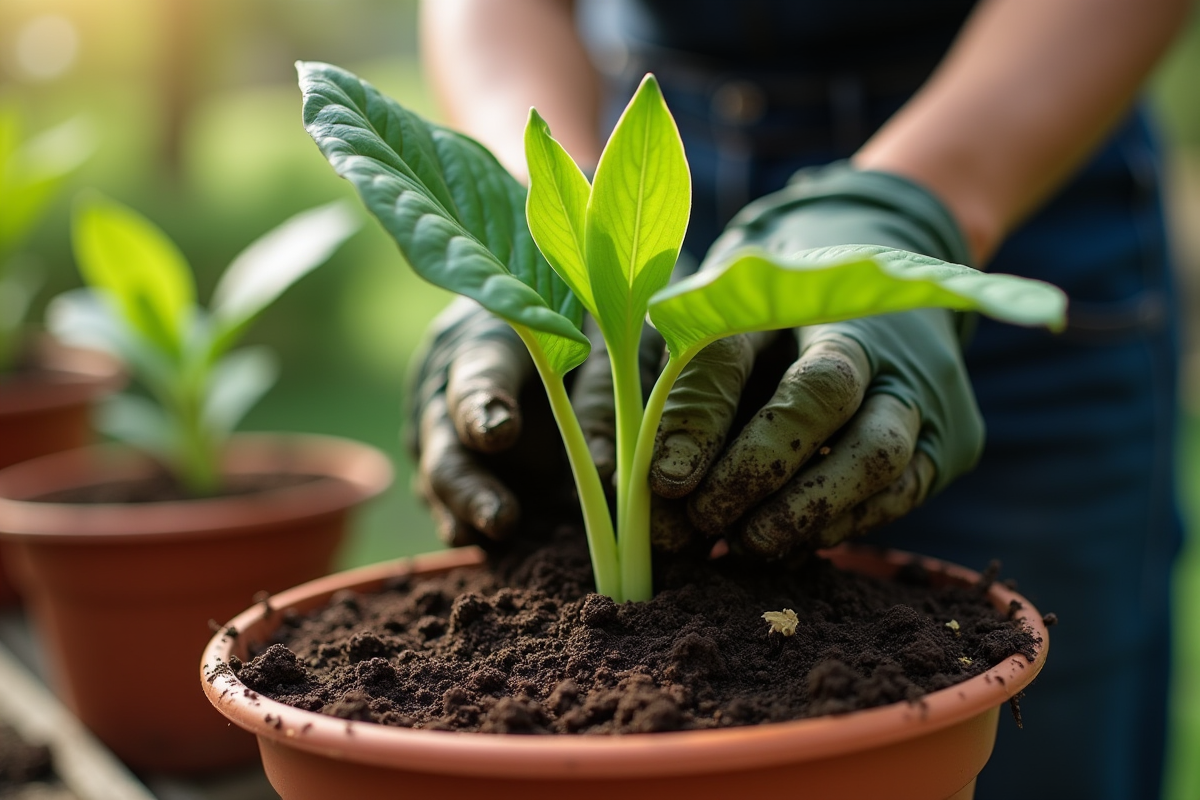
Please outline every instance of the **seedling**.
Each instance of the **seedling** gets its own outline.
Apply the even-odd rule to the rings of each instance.
[[[530,183],[528,194],[478,142],[419,118],[350,73],[326,64],[300,63],[305,126],[338,173],[355,184],[363,201],[396,241],[412,268],[428,281],[473,299],[511,325],[531,352],[564,441],[579,494],[598,591],[620,601],[651,597],[649,470],[657,428],[669,390],[687,363],[710,342],[736,333],[789,328],[931,306],[978,312],[1017,324],[1063,326],[1066,298],[1052,286],[1011,276],[991,275],[910,253],[873,246],[842,246],[809,251],[784,259],[756,251],[741,251],[669,287],[690,212],[690,175],[679,134],[652,75],[645,78],[614,129],[591,182],[553,138],[538,112],[532,110],[525,137]],[[614,381],[617,451],[617,505],[615,534],[601,482],[564,387],[564,376],[587,358],[590,345],[580,328],[584,309],[596,319],[610,354]],[[644,407],[637,363],[638,338],[646,315],[668,343],[668,360]]]
[[[81,118],[75,118],[27,139],[24,133],[24,121],[14,102],[0,102],[0,375],[11,367],[17,347],[18,332],[40,281],[34,271],[20,263],[17,256],[20,245],[42,217],[63,183],[92,154],[93,138],[86,122]]]
[[[350,210],[339,202],[302,212],[255,241],[235,258],[218,281],[208,311],[197,305],[193,274],[183,255],[162,230],[130,208],[93,194],[78,202],[72,231],[77,264],[88,287],[56,297],[47,312],[51,329],[64,340],[107,349],[125,362],[153,399],[127,393],[111,398],[101,409],[97,427],[144,450],[166,465],[185,489],[195,496],[212,495],[222,489],[219,462],[225,441],[241,418],[273,383],[277,370],[272,354],[263,346],[231,350],[253,320],[290,285],[325,260],[360,225]]]

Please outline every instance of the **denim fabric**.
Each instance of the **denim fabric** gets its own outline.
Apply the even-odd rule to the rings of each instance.
[[[1158,185],[1156,146],[1143,114],[1135,112],[1066,188],[1009,238],[988,269],[1049,280],[1071,295],[1071,328],[1061,336],[981,320],[965,355],[989,433],[981,464],[919,510],[874,536],[873,541],[938,556],[979,569],[995,558],[1041,611],[1058,614],[1047,667],[1023,702],[1024,730],[1003,717],[996,750],[979,781],[976,798],[1151,800],[1159,796],[1170,650],[1170,574],[1181,536],[1174,486],[1177,339],[1174,300]],[[627,98],[642,68],[655,69],[684,138],[694,177],[694,209],[685,247],[701,256],[731,215],[748,201],[781,187],[796,169],[849,156],[908,96],[845,74],[808,93],[815,101],[773,103],[771,90],[756,89],[754,75],[716,75],[706,82],[690,67],[674,82],[669,56],[632,58],[612,97]],[[726,114],[747,108],[721,96],[729,91],[749,102],[750,114]]]

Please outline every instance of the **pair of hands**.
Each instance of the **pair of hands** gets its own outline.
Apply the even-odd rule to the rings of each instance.
[[[831,545],[900,517],[975,463],[983,446],[983,426],[962,361],[954,315],[930,309],[809,327],[795,331],[730,337],[710,345],[685,368],[669,396],[659,429],[649,478],[655,498],[651,534],[657,548],[678,551],[724,538],[738,550],[769,558]],[[418,489],[430,504],[442,538],[452,546],[508,538],[518,529],[571,518],[570,479],[527,352],[506,323],[461,300],[436,321],[415,384],[414,450],[419,453]],[[966,247],[949,213],[925,190],[896,176],[839,165],[801,174],[785,189],[747,206],[709,252],[704,264],[717,263],[735,249],[753,245],[785,256],[824,245],[854,243],[886,245],[964,263]],[[615,460],[611,375],[602,346],[581,367],[572,388],[573,404],[603,478],[611,474]],[[648,391],[663,360],[662,340],[648,326],[642,342],[643,387]]]

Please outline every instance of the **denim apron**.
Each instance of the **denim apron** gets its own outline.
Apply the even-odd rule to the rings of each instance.
[[[987,268],[1054,282],[1070,295],[1070,326],[1062,336],[981,320],[964,353],[988,431],[980,465],[913,513],[873,536],[871,540],[983,569],[994,558],[1042,612],[1058,614],[1047,667],[1022,702],[1024,730],[1002,717],[995,753],[979,779],[976,798],[1152,800],[1160,795],[1170,655],[1170,576],[1182,531],[1175,498],[1177,319],[1160,195],[1157,148],[1143,111],[1132,113],[1076,177],[1008,239]],[[583,24],[610,25],[597,46],[612,87],[612,122],[644,71],[654,71],[683,136],[693,174],[694,209],[684,248],[700,257],[731,216],[747,202],[781,187],[797,169],[848,157],[911,96],[936,65],[971,4],[842,2],[828,8],[816,2],[604,2],[604,19],[584,13]],[[795,48],[817,63],[786,63],[786,48],[753,48],[738,37],[786,39],[786,21],[748,31],[743,19],[724,27],[711,21],[748,5],[762,17],[800,15],[808,25]],[[861,22],[898,6],[925,25],[924,49],[894,20],[870,27],[880,47],[903,40],[904,52],[882,59],[839,59],[841,51],[871,51],[858,33]]]

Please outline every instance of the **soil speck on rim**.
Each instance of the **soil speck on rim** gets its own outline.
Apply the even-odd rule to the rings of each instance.
[[[347,720],[423,729],[532,734],[632,733],[748,725],[840,713],[902,701],[919,702],[924,695],[982,673],[1016,653],[1033,659],[1036,643],[1030,630],[989,604],[978,586],[931,586],[928,572],[917,566],[904,569],[895,580],[883,582],[838,570],[825,560],[811,557],[798,570],[728,558],[714,561],[656,556],[655,597],[648,602],[619,604],[594,593],[583,535],[573,532],[536,551],[493,558],[487,569],[458,570],[374,594],[338,593],[328,605],[308,615],[289,615],[270,641],[252,646],[253,659],[236,668],[239,679],[251,690],[293,706]],[[793,609],[795,633],[784,638],[763,624],[763,609]],[[958,621],[957,632],[946,627],[947,619]]]

